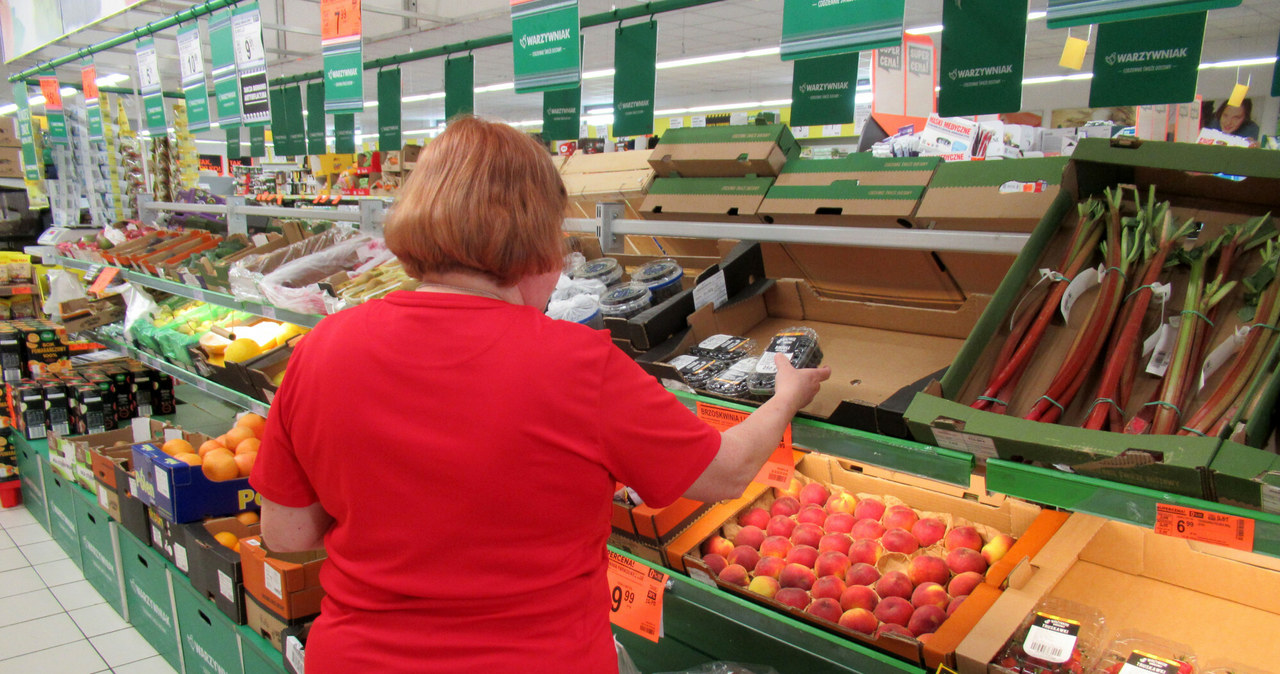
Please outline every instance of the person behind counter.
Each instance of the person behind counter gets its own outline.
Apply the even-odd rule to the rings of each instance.
[[[1245,98],[1240,106],[1229,106],[1225,101],[1218,106],[1208,125],[1209,128],[1216,129],[1231,135],[1247,138],[1252,141],[1251,145],[1256,145],[1260,134],[1260,128],[1252,119],[1252,99]]]

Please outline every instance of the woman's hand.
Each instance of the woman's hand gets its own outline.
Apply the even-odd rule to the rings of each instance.
[[[827,366],[800,369],[794,368],[785,354],[775,353],[774,360],[776,367],[774,398],[780,398],[788,404],[793,414],[811,403],[818,392],[822,382],[828,380],[832,370]]]

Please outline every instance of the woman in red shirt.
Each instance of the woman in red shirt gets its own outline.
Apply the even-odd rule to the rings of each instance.
[[[386,242],[421,285],[328,317],[298,345],[273,406],[251,482],[263,497],[262,536],[271,550],[285,552],[323,547],[329,552],[320,577],[327,594],[307,643],[307,674],[367,672],[615,672],[616,658],[609,625],[605,546],[615,479],[633,488],[650,505],[662,507],[682,495],[706,502],[739,496],[768,457],[794,413],[812,400],[829,369],[796,370],[779,356],[776,394],[740,425],[721,434],[702,422],[610,342],[608,334],[542,315],[562,265],[565,189],[546,151],[528,136],[506,125],[461,117],[426,148],[386,226]]]

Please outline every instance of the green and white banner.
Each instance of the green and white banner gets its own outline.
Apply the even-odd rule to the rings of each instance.
[[[326,117],[324,107],[324,82],[310,82],[307,87],[306,108],[306,124],[307,154],[316,155],[325,154],[327,150],[326,129]]]
[[[614,113],[613,136],[618,137],[648,135],[653,133],[653,128],[656,70],[657,22],[651,21],[644,23],[615,29],[615,64],[613,109]]]
[[[1099,27],[1088,106],[1095,108],[1187,102],[1195,97],[1199,65],[1206,21],[1205,12],[1130,21],[1106,23]]]
[[[321,0],[321,29],[326,113],[358,112],[363,109],[363,72],[361,0]]]
[[[334,115],[335,137],[335,152],[341,154],[350,154],[355,152],[355,123],[354,114],[339,114]]]
[[[241,130],[239,126],[225,129],[227,147],[226,151],[228,159],[241,159]]]
[[[447,59],[444,67],[445,107],[445,118],[446,122],[458,115],[471,114],[474,110],[474,58],[471,54],[466,56]]]
[[[271,118],[270,104],[261,27],[261,17],[257,0],[236,7],[232,12],[231,22],[235,61],[239,84],[241,111],[241,124],[249,126],[270,124]]]
[[[210,15],[208,27],[211,50],[212,76],[215,98],[215,107],[219,124],[224,128],[237,127],[241,122],[240,97],[237,78],[230,10],[221,10]]]
[[[288,138],[289,134],[288,123],[285,105],[283,88],[275,88],[270,90],[269,96],[271,112],[271,125],[273,153],[278,157],[283,157],[289,154]]]
[[[147,37],[136,41],[136,55],[138,70],[138,89],[143,101],[146,129],[154,136],[167,134],[167,121],[161,83],[158,68],[158,59],[153,38]]]
[[[96,70],[92,57],[87,57],[82,60],[81,73],[82,92],[84,96],[89,140],[94,141],[104,139],[104,132],[100,97],[100,93],[98,88]]]
[[[61,95],[61,85],[54,70],[46,70],[39,75],[38,79],[41,92],[45,99],[45,113],[48,126],[49,137],[52,143],[63,144],[68,143],[68,136]],[[46,147],[46,152],[50,149]]]
[[[17,107],[17,130],[22,149],[21,153],[25,179],[32,181],[39,180],[42,175],[41,166],[37,159],[37,154],[28,99],[29,94],[26,84],[20,81],[12,84],[14,102]]]
[[[792,107],[790,123],[794,126],[810,126],[852,123],[854,118],[856,83],[858,72],[859,52],[850,52],[842,54],[793,61]]]
[[[515,85],[515,93],[531,93],[573,88],[579,85],[581,54],[579,7],[577,0],[512,0],[511,10]]]
[[[1028,0],[966,0],[962,3],[944,0],[940,64],[940,90],[938,98],[938,114],[944,118],[1021,111],[1022,82],[1027,24]]]
[[[402,144],[401,73],[399,67],[378,72],[377,80],[378,108],[378,148],[382,151],[400,150]]]
[[[1150,18],[1239,6],[1242,0],[1048,0],[1046,22],[1049,29]]]
[[[1277,61],[1273,69],[1273,77],[1271,91],[1271,95],[1274,97],[1280,97],[1280,42],[1278,42],[1277,49]]]
[[[780,48],[782,60],[797,60],[888,47],[899,44],[902,38],[905,0],[844,0],[838,3],[827,0],[785,0]]]
[[[542,136],[545,141],[578,140],[580,129],[581,87],[571,89],[548,91],[543,93],[543,123]]]
[[[192,133],[209,129],[210,117],[205,70],[201,46],[200,27],[198,23],[192,23],[179,29],[177,33],[177,43],[180,62],[181,82],[185,98],[189,128]]]
[[[261,125],[249,126],[250,152],[250,157],[265,157],[267,154],[266,150],[265,135],[266,126]]]
[[[293,156],[307,154],[307,144],[301,85],[292,85],[284,88],[283,99],[286,113],[286,127],[288,132],[287,143],[287,154]]]

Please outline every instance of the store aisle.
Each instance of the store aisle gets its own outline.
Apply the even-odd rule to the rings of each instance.
[[[23,506],[0,510],[0,674],[56,673],[61,674],[174,674],[175,670],[151,647],[137,631],[127,624],[90,584],[48,533]]]

